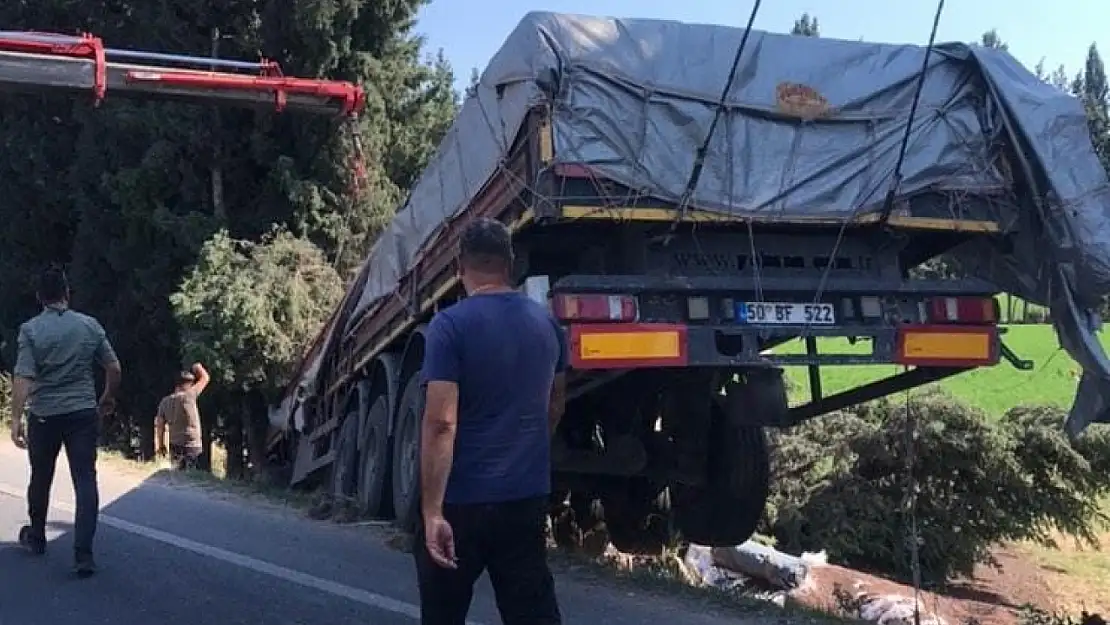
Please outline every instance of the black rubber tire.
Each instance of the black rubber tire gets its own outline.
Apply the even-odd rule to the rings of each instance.
[[[382,512],[384,495],[390,462],[388,434],[389,420],[388,398],[382,394],[372,404],[366,416],[365,428],[360,453],[360,462],[358,492],[358,500],[363,513],[372,517],[379,517]]]
[[[623,482],[621,489],[609,488],[600,496],[610,540],[615,548],[622,553],[640,555],[658,555],[671,540],[671,509],[668,490],[657,484],[643,478],[634,478]]]
[[[679,484],[671,486],[671,499],[676,529],[687,542],[713,547],[736,546],[748,540],[756,531],[763,514],[770,491],[770,453],[767,437],[762,428],[729,426],[723,423],[722,415],[716,414],[710,439],[708,484],[699,488]]]
[[[555,488],[549,498],[550,537],[559,548],[572,549],[577,547],[578,529],[573,509],[569,502],[570,491]]]
[[[357,410],[347,414],[339,428],[335,441],[336,451],[332,465],[331,495],[336,500],[354,497],[357,491],[359,462],[358,449],[358,417]]]
[[[610,542],[608,528],[604,520],[604,512],[602,503],[592,495],[581,493],[572,493],[570,499],[570,505],[578,532],[576,549],[581,553],[589,557],[599,557],[603,555]]]
[[[421,430],[421,421],[423,414],[425,397],[420,381],[420,372],[416,371],[411,375],[404,387],[399,406],[392,455],[392,492],[395,515],[394,525],[402,531],[411,532],[415,531],[420,505],[419,453]]]

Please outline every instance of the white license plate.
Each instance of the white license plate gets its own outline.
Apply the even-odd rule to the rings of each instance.
[[[825,303],[807,304],[776,302],[736,302],[736,318],[738,323],[749,324],[776,325],[831,325],[836,323],[834,305]]]

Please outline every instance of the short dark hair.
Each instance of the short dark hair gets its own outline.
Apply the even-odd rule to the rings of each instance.
[[[43,271],[38,277],[36,284],[36,294],[41,303],[46,304],[50,304],[62,301],[68,297],[69,291],[69,286],[67,277],[63,269],[59,267],[53,266]]]
[[[499,221],[488,218],[478,218],[466,226],[460,241],[460,263],[465,268],[484,273],[497,273],[507,271],[511,268],[513,259],[511,235],[507,227]]]

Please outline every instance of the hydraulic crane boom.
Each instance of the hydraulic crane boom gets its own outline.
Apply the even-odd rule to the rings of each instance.
[[[89,35],[74,36],[47,33],[0,31],[0,90],[19,91],[50,89],[90,92],[98,103],[113,94],[208,103],[215,102],[248,107],[269,106],[279,111],[290,110],[345,116],[356,116],[366,103],[362,88],[349,82],[285,77],[276,63],[263,59],[257,62],[237,61],[105,48],[100,38]]]

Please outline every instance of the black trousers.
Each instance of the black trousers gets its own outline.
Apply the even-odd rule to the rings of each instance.
[[[474,584],[484,571],[488,571],[495,593],[496,602],[504,625],[561,625],[561,617],[556,598],[553,578],[548,566],[545,529],[549,499],[544,497],[495,504],[447,505],[443,512],[454,532],[458,569],[443,569],[431,560],[425,545],[423,527],[419,528],[414,547],[421,604],[421,624],[426,625],[464,625],[471,602]]]
[[[74,547],[77,555],[90,555],[98,521],[99,498],[96,469],[97,447],[99,432],[99,418],[94,409],[43,417],[30,416],[27,433],[31,474],[27,497],[32,532],[40,536],[44,536],[52,484],[55,473],[57,457],[64,446],[75,493],[75,510]]]
[[[172,464],[178,470],[184,471],[189,470],[196,470],[202,450],[174,444],[170,443],[169,451]]]

